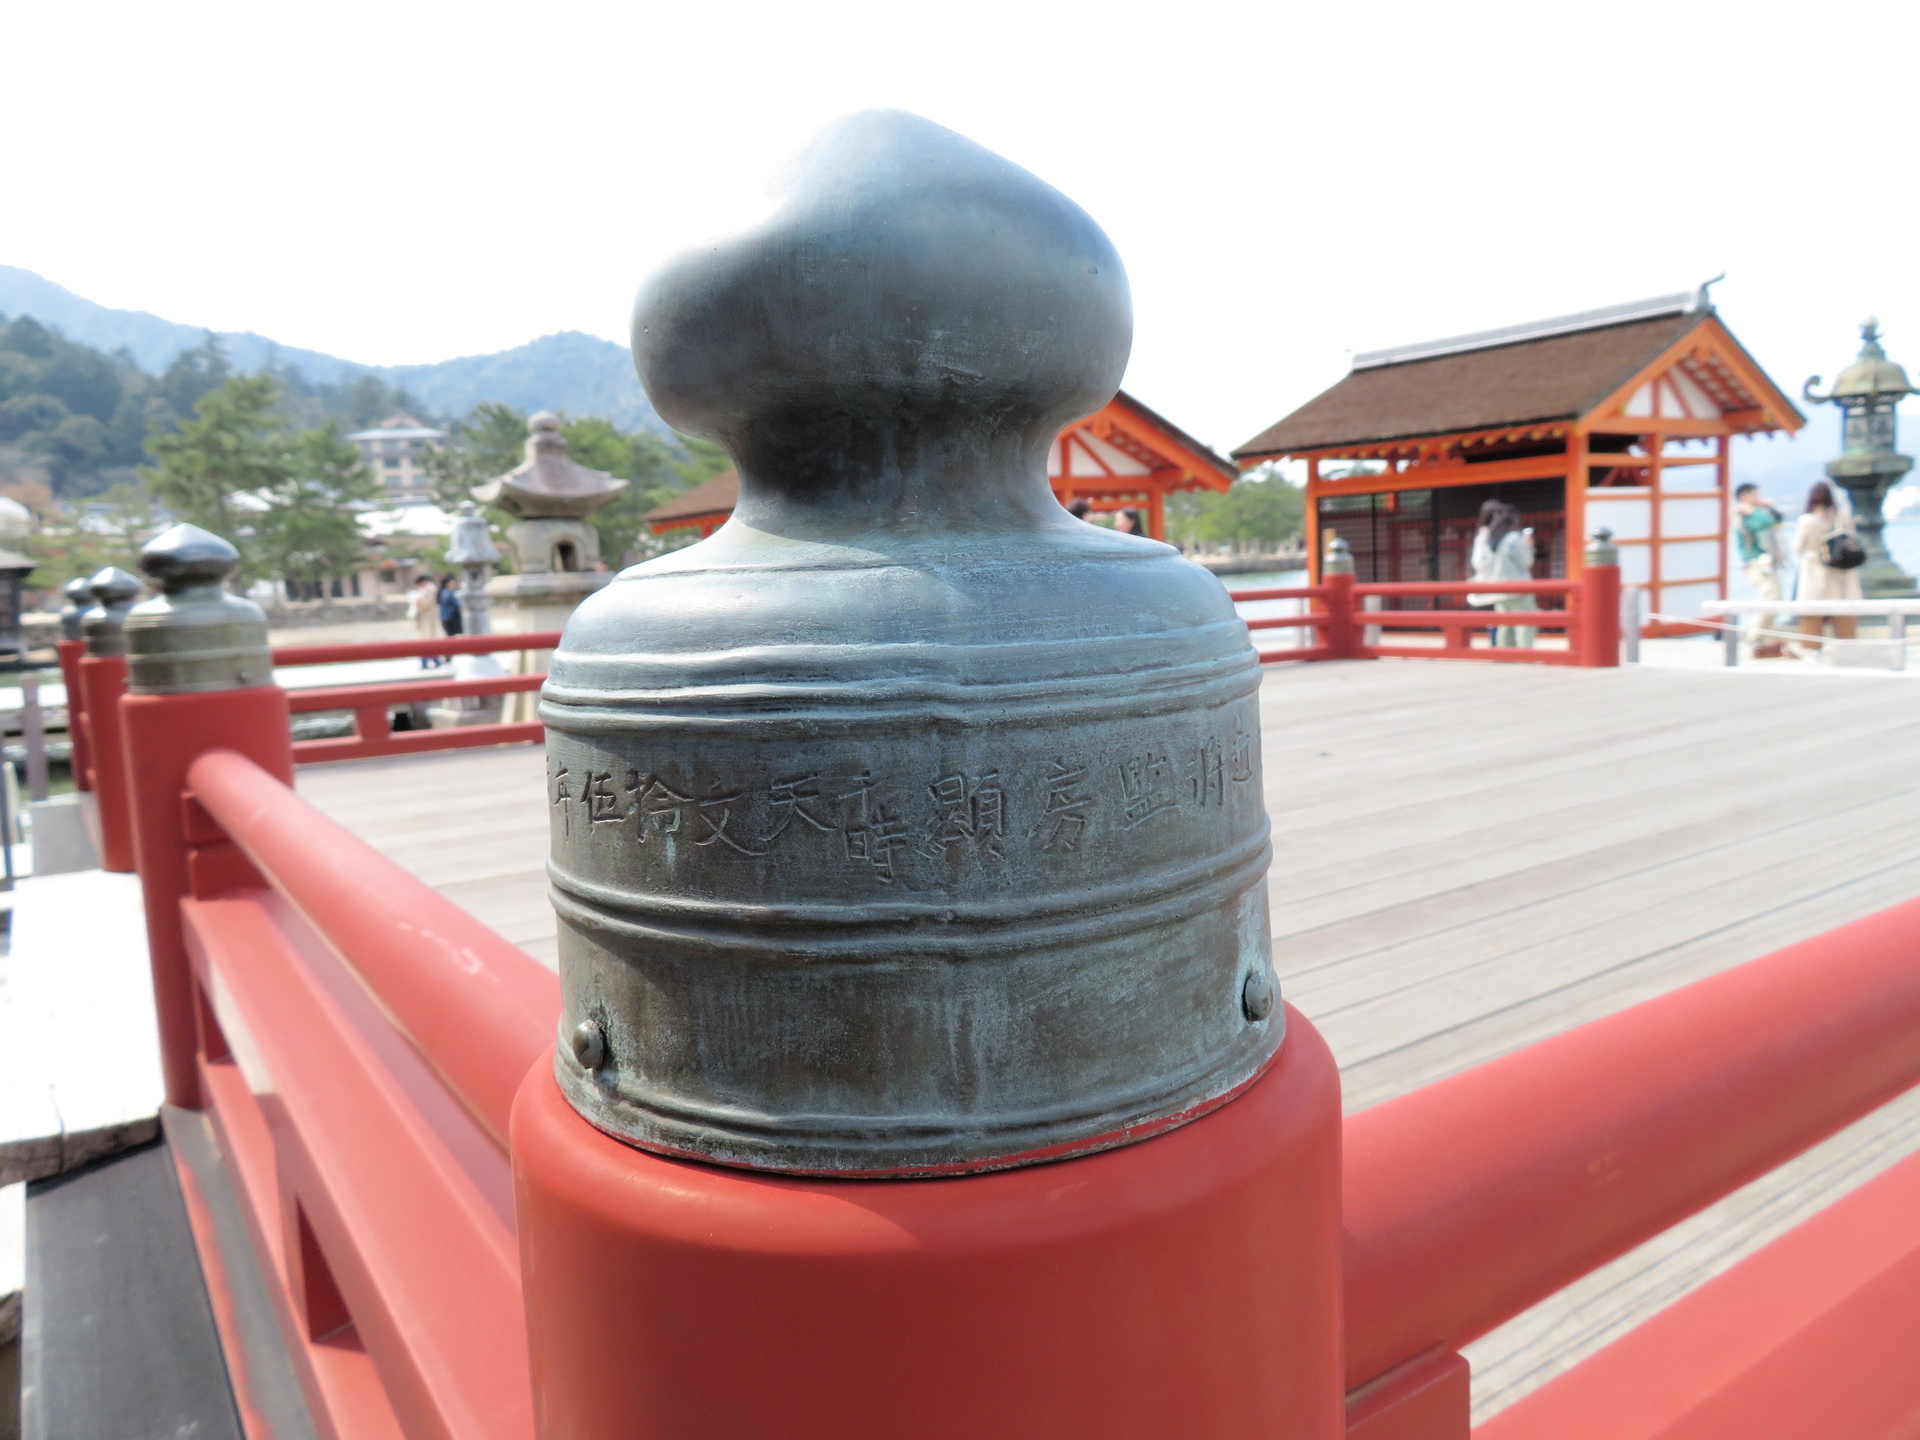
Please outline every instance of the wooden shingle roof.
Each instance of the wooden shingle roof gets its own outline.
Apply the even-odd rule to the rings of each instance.
[[[649,526],[668,521],[694,521],[701,518],[731,512],[738,500],[739,479],[737,469],[730,467],[648,511],[644,517]]]
[[[1713,313],[1696,310],[1461,351],[1355,368],[1346,378],[1232,452],[1242,462],[1339,446],[1572,419],[1587,413]]]

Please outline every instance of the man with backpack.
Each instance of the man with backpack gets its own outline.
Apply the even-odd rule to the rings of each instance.
[[[1782,578],[1788,562],[1782,527],[1784,518],[1779,510],[1762,496],[1757,485],[1750,482],[1737,486],[1735,534],[1746,579],[1758,599],[1776,601],[1782,598]],[[1750,644],[1752,659],[1778,658],[1786,654],[1786,647],[1778,637],[1767,633],[1773,630],[1779,617],[1771,613],[1757,616]]]

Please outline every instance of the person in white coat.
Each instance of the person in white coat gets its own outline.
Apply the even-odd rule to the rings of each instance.
[[[416,580],[407,597],[407,617],[414,627],[418,636],[423,639],[437,639],[441,634],[435,582],[431,575],[422,575]],[[446,657],[423,656],[420,660],[420,669],[436,668],[446,663]]]
[[[1481,523],[1472,545],[1472,580],[1488,582],[1531,580],[1535,556],[1531,528],[1522,528],[1517,507],[1491,499],[1482,506]],[[1538,608],[1538,597],[1529,594],[1474,593],[1467,596],[1470,605],[1492,605],[1496,611],[1524,611]],[[1499,625],[1495,630],[1493,643],[1497,647],[1532,648],[1537,632],[1534,626]]]
[[[1797,601],[1860,601],[1863,597],[1857,568],[1840,569],[1826,563],[1828,538],[1838,532],[1857,536],[1853,517],[1838,506],[1828,482],[1820,481],[1811,488],[1805,510],[1796,523],[1793,550],[1798,559]],[[1819,649],[1825,626],[1831,625],[1834,637],[1848,641],[1855,637],[1857,620],[1853,615],[1800,615],[1799,628],[1814,650]]]

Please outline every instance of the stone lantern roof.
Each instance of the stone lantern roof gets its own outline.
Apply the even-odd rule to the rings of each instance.
[[[1870,317],[1861,324],[1862,346],[1858,359],[1837,377],[1829,398],[1836,400],[1862,396],[1888,396],[1896,399],[1915,392],[1902,366],[1889,360],[1880,342],[1877,319]]]
[[[472,490],[474,498],[484,504],[495,505],[519,519],[584,518],[626,490],[628,482],[579,464],[571,456],[557,416],[544,410],[531,417],[523,465]]]

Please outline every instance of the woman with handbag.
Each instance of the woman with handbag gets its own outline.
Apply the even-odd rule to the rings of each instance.
[[[1491,499],[1483,503],[1479,526],[1473,542],[1470,561],[1473,581],[1531,581],[1535,555],[1532,529],[1521,527],[1521,512],[1513,505]],[[1491,606],[1497,611],[1528,611],[1538,608],[1539,599],[1531,594],[1473,593],[1466,597],[1470,607]],[[1534,627],[1501,624],[1494,630],[1493,645],[1497,648],[1532,648],[1537,632]]]
[[[1797,601],[1858,601],[1863,599],[1858,570],[1866,555],[1857,537],[1853,517],[1838,506],[1830,486],[1824,480],[1811,487],[1804,512],[1797,521],[1793,548],[1799,559]],[[1853,615],[1802,615],[1799,619],[1799,629],[1817,651],[1826,625],[1831,624],[1834,637],[1848,641],[1855,637],[1857,620]]]

